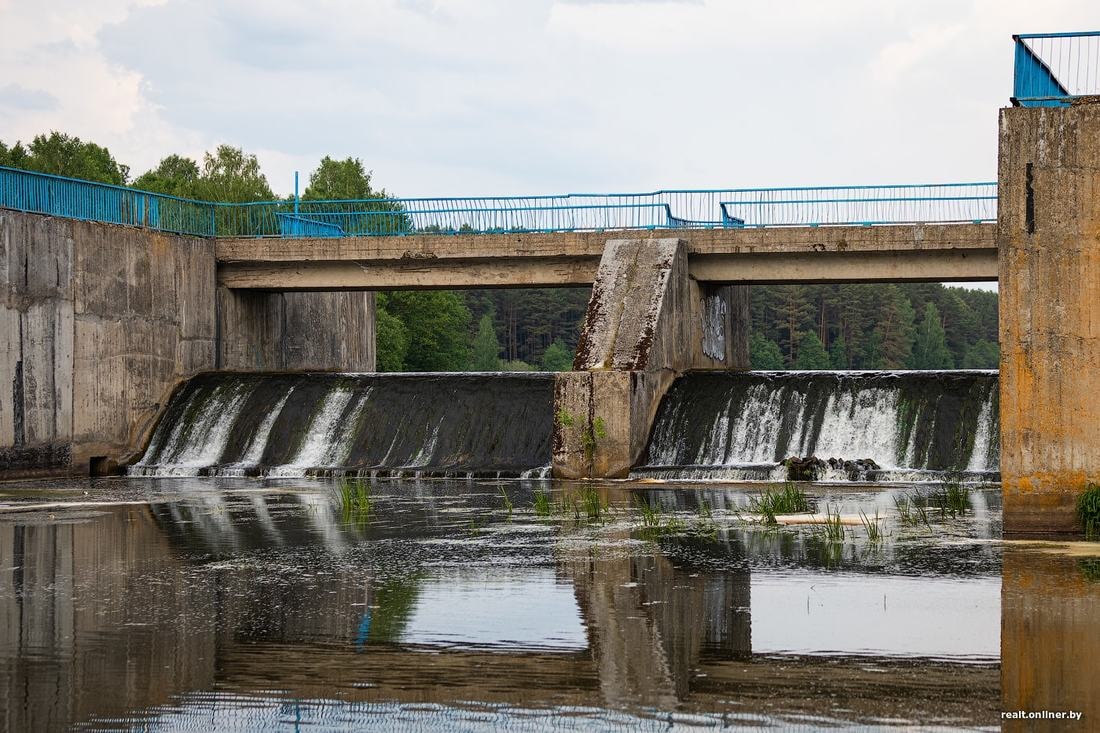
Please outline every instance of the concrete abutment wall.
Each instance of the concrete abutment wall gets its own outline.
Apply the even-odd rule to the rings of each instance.
[[[1067,532],[1079,529],[1075,514],[1075,500],[1090,483],[1100,484],[1100,98],[1093,97],[1063,108],[1017,108],[1001,110],[1000,123],[998,240],[1000,291],[1001,467],[1006,534]]]
[[[371,293],[250,293],[244,305],[231,293],[217,291],[214,241],[135,228],[0,210],[0,476],[87,474],[93,458],[106,467],[124,460],[141,447],[168,397],[180,382],[201,371],[219,368],[257,369],[374,370],[374,301]]]

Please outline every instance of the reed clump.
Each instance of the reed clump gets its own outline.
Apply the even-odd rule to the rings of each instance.
[[[1077,499],[1076,508],[1077,514],[1088,539],[1094,539],[1100,532],[1100,485],[1089,484],[1086,489]]]

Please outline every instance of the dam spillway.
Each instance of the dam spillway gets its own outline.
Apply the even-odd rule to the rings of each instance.
[[[821,459],[815,478],[829,480],[917,480],[950,472],[993,478],[999,468],[998,376],[996,371],[924,371],[880,372],[822,371],[810,372],[694,373],[678,378],[661,403],[642,464],[633,471],[635,476],[740,480],[787,479],[789,474],[782,462],[793,457]]]
[[[208,475],[262,475],[291,477],[340,474],[386,474],[519,476],[542,471],[550,462],[553,427],[553,374],[216,374],[199,375],[178,390],[162,416],[141,459],[128,470],[133,475],[169,476]]]
[[[554,375],[533,373],[491,374],[208,374],[193,378],[175,393],[140,460],[128,469],[132,475],[161,476],[207,475],[292,477],[338,475],[385,475],[523,477],[548,476],[554,430]],[[976,478],[997,478],[999,455],[997,372],[993,371],[944,372],[695,372],[678,378],[660,404],[646,450],[633,476],[664,479],[767,480],[789,479],[909,481],[955,473]],[[799,475],[784,463],[793,458],[812,463]]]

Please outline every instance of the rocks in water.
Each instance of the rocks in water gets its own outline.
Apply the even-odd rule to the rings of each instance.
[[[870,458],[849,460],[834,458],[823,459],[816,456],[809,456],[803,457],[793,456],[785,459],[780,463],[787,469],[787,480],[794,481],[818,481],[828,477],[830,470],[843,472],[848,481],[868,480],[870,472],[880,470],[880,466]]]

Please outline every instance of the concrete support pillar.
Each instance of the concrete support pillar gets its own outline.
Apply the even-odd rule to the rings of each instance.
[[[666,390],[680,373],[693,368],[747,368],[747,288],[707,288],[689,279],[685,242],[678,239],[609,240],[596,276],[572,372],[559,375],[555,393],[554,476],[565,478],[626,476],[644,451],[655,413]]]
[[[1004,497],[1004,526],[1006,534],[1066,532],[1076,531],[1075,500],[1090,482],[1100,483],[1100,102],[1100,98],[1091,98],[1064,108],[1014,108],[1000,111],[998,248],[1000,292],[1001,473]]]
[[[375,302],[373,292],[277,292],[231,290],[220,286],[217,295],[217,368],[229,370],[305,370],[367,372],[375,370]]]

